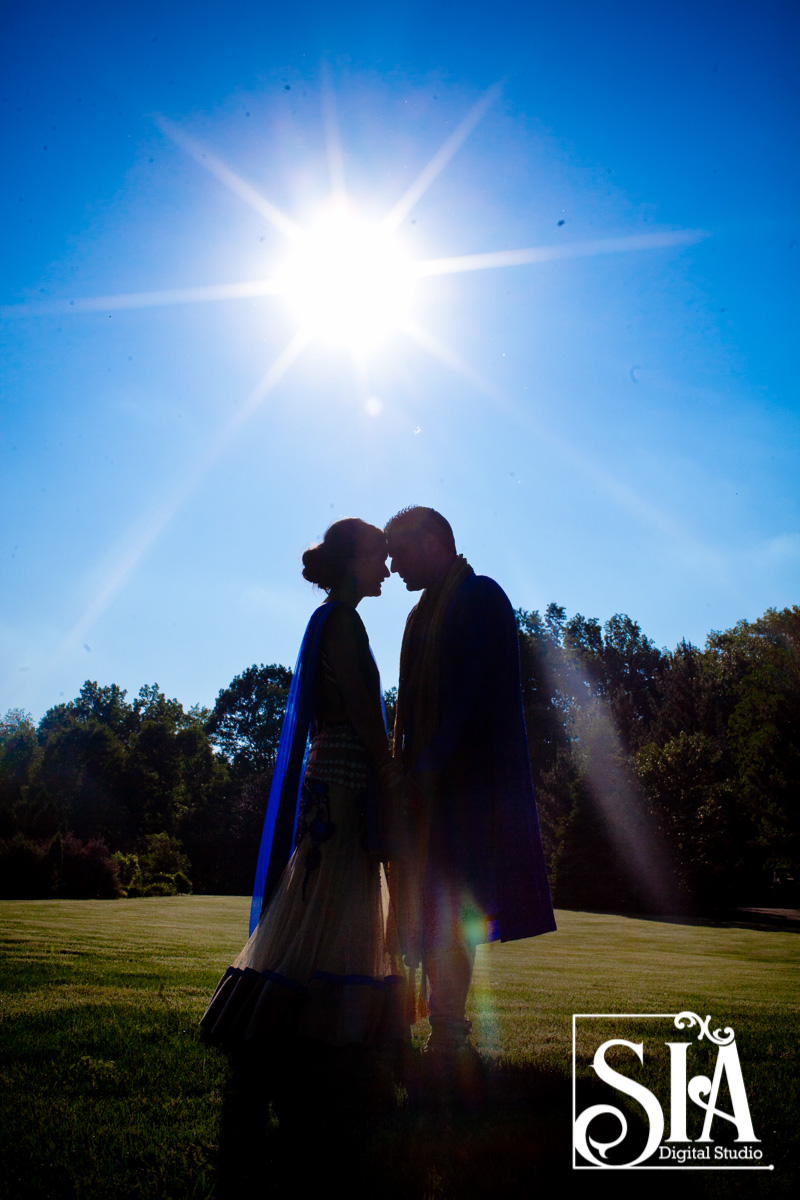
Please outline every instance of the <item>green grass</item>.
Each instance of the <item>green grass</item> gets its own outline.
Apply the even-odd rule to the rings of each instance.
[[[591,1174],[570,1171],[572,1013],[694,1011],[734,1028],[755,1128],[774,1173],[613,1174],[616,1194],[675,1189],[690,1195],[790,1195],[797,1151],[800,934],[754,928],[673,924],[594,914],[560,913],[558,933],[529,941],[479,948],[470,1011],[484,1066],[452,1092],[452,1081],[433,1076],[420,1054],[411,1053],[401,1074],[394,1063],[314,1050],[261,1061],[250,1057],[235,1068],[198,1038],[197,1021],[218,978],[245,939],[248,904],[243,898],[181,897],[107,902],[29,901],[0,903],[0,1068],[2,1143],[0,1194],[5,1200],[46,1197],[88,1200],[287,1194],[291,1187],[302,1197],[343,1177],[351,1194],[455,1200],[468,1196],[528,1196],[543,1186],[563,1185],[588,1196],[598,1183]],[[604,1030],[601,1037],[649,1038],[652,1030],[629,1021]],[[579,1076],[592,1089],[589,1062],[597,1039],[579,1041]],[[641,1077],[664,1094],[664,1063],[654,1054]]]

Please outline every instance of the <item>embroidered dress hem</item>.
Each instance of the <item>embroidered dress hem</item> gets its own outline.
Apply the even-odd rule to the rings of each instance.
[[[260,974],[256,971],[230,967],[223,978],[201,1022],[205,1040],[222,1048],[266,1044],[278,1037],[294,1036],[305,1037],[337,1046],[352,1044],[381,1045],[404,1039],[407,1033],[405,1013],[405,979],[399,975],[377,980],[367,976],[334,976],[322,971],[316,972],[306,987],[268,970]]]
[[[383,866],[364,848],[363,791],[339,784],[312,779],[307,772],[296,848],[272,897],[249,941],[222,978],[201,1022],[206,1039],[224,1048],[261,1043],[295,1034],[339,1046],[355,1043],[378,1044],[408,1037],[408,1026],[404,1019],[404,980],[385,943],[389,898]]]

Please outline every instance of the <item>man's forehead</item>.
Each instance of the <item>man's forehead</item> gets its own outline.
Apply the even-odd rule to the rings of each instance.
[[[388,544],[390,554],[396,551],[402,551],[418,544],[420,540],[419,531],[404,530],[396,532],[390,531],[388,535]]]

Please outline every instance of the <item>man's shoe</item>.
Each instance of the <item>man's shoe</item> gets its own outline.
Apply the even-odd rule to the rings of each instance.
[[[471,1049],[468,1039],[472,1026],[470,1021],[439,1018],[435,1017],[431,1019],[431,1032],[425,1047],[425,1053],[434,1054],[451,1054]]]

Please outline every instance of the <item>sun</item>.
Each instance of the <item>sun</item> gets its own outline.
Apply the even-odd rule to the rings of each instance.
[[[361,218],[347,201],[339,200],[328,207],[309,230],[301,232],[294,238],[287,258],[277,273],[277,282],[299,325],[312,337],[353,350],[372,350],[411,318],[414,276],[411,262],[395,234],[384,227]]]
[[[389,336],[400,331],[495,402],[501,394],[450,347],[440,341],[413,316],[418,291],[430,277],[537,264],[554,260],[686,245],[708,236],[705,231],[687,229],[602,238],[586,242],[541,245],[437,258],[411,260],[397,232],[478,123],[501,89],[497,83],[476,103],[378,223],[360,216],[346,193],[338,131],[329,122],[328,147],[332,189],[329,204],[310,228],[302,227],[223,161],[165,117],[155,115],[154,120],[162,131],[287,240],[286,253],[270,277],[245,281],[1,306],[0,318],[52,312],[63,314],[117,310],[269,297],[288,305],[296,320],[293,334],[233,413],[189,474],[138,537],[126,549],[108,579],[68,637],[65,646],[80,642],[112,601],[146,551],[229,444],[312,343],[319,340],[349,349],[357,388],[366,415],[375,419],[384,409],[383,401],[371,389],[368,366],[373,354]]]
[[[0,307],[0,317],[24,316],[28,313],[102,311],[272,296],[288,306],[295,318],[296,331],[234,416],[232,430],[248,418],[310,344],[320,340],[351,350],[359,387],[369,387],[365,363],[389,336],[400,331],[494,399],[494,389],[463,361],[457,352],[440,342],[413,315],[418,291],[429,277],[530,265],[565,258],[584,257],[689,244],[707,236],[706,231],[687,229],[602,238],[584,242],[542,245],[411,261],[397,231],[473,130],[501,89],[497,83],[477,102],[379,222],[361,217],[346,192],[338,133],[331,125],[328,134],[332,189],[329,202],[315,223],[305,229],[224,162],[167,118],[155,115],[157,127],[286,238],[286,252],[269,277],[240,282],[215,284]],[[365,408],[374,415],[374,397],[366,396]]]

